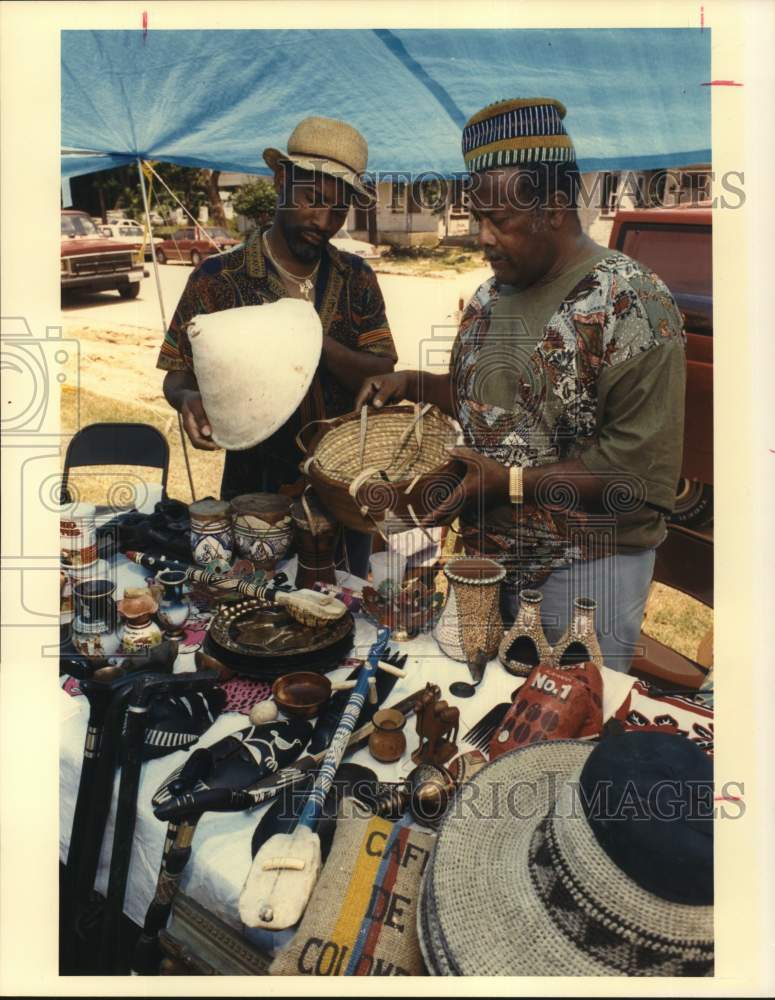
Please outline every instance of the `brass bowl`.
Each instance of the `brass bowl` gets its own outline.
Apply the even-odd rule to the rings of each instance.
[[[320,709],[331,696],[331,682],[327,677],[315,673],[302,671],[287,674],[277,679],[273,685],[273,696],[278,706],[286,715],[307,718],[317,715]]]

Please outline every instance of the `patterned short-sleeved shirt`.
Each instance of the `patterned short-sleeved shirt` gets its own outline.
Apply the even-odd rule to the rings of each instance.
[[[548,571],[595,552],[607,555],[605,537],[615,531],[609,550],[624,551],[658,545],[664,535],[663,510],[671,508],[680,469],[683,433],[684,335],[681,315],[669,290],[655,273],[623,254],[611,252],[595,262],[584,276],[558,301],[535,341],[512,405],[507,408],[482,399],[482,368],[487,366],[499,288],[494,278],[479,287],[465,310],[451,356],[450,373],[456,410],[467,444],[503,464],[538,467],[577,457],[593,473],[605,476],[613,513],[590,517],[577,507],[569,493],[568,515],[549,512],[544,504],[524,505],[516,519],[514,509],[485,514],[484,523],[466,525],[472,548],[501,554],[523,584],[539,581]]]
[[[193,370],[192,354],[186,328],[195,315],[272,302],[289,295],[272,263],[263,252],[261,232],[255,229],[245,243],[227,252],[206,258],[190,276],[168,328],[157,361],[157,367],[169,371]],[[350,349],[367,352],[396,360],[397,356],[386,316],[384,301],[376,276],[370,267],[357,256],[340,251],[328,244],[322,256],[315,287],[315,307],[321,319],[324,336],[329,336]],[[296,432],[311,420],[340,415],[352,411],[355,395],[321,364],[304,400],[290,420],[266,442],[249,452],[227,453],[224,490],[247,492],[261,488],[259,479],[249,480],[257,463],[270,464],[276,479],[284,483],[296,479],[301,454],[295,443]]]

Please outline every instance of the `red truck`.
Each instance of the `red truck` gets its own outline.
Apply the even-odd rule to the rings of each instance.
[[[706,529],[713,521],[713,314],[712,275],[712,215],[710,207],[654,208],[620,211],[615,217],[609,245],[644,264],[656,272],[670,289],[683,315],[687,338],[687,378],[682,476],[678,483],[675,510],[670,519],[673,523],[698,530]]]
[[[88,291],[117,290],[122,298],[133,299],[139,294],[141,278],[145,275],[142,250],[103,235],[86,212],[63,208],[61,212],[61,288],[63,292],[75,289]]]

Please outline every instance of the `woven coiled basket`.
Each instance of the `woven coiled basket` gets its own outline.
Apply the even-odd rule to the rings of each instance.
[[[303,466],[321,503],[338,522],[356,531],[383,534],[387,523],[395,519],[410,527],[419,523],[446,501],[462,480],[465,470],[464,463],[449,457],[447,448],[458,443],[459,432],[456,424],[434,406],[417,404],[386,407],[380,410],[363,407],[360,413],[352,413],[332,420],[316,434],[306,449],[308,456]],[[435,523],[449,523],[456,514]]]

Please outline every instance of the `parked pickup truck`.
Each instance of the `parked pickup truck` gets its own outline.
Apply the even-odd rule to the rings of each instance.
[[[712,282],[712,214],[710,208],[688,207],[684,208],[656,208],[621,211],[615,217],[609,245],[636,259],[656,272],[669,287],[683,315],[687,338],[687,380],[682,477],[677,485],[676,507],[670,521],[697,530],[707,528],[713,520],[713,305]]]
[[[115,289],[123,299],[135,299],[139,293],[141,280],[145,274],[142,251],[103,235],[86,212],[63,208],[61,212],[61,287],[63,292],[73,289],[92,291]]]

